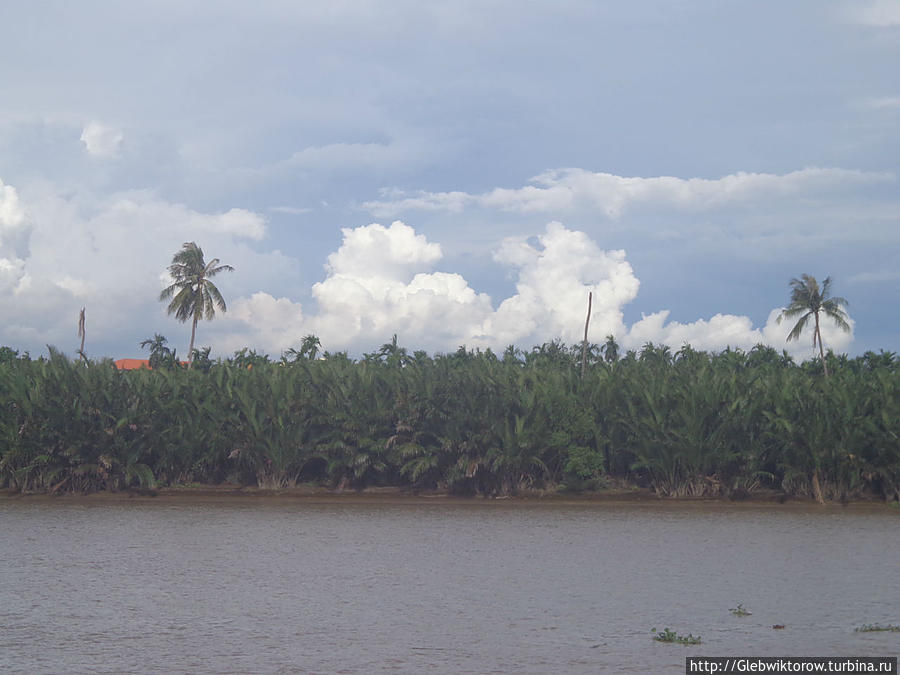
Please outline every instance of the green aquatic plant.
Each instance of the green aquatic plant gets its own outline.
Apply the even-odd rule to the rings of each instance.
[[[679,635],[676,631],[672,631],[666,628],[662,631],[658,631],[654,627],[651,631],[654,640],[667,643],[677,643],[685,645],[696,645],[701,643],[701,636],[693,636],[690,632],[687,636]]]
[[[854,632],[900,632],[900,626],[889,624],[886,626],[882,626],[878,624],[865,624],[856,628]]]
[[[729,611],[735,616],[742,617],[746,616],[750,616],[752,613],[748,610],[739,602],[735,608],[730,608]]]

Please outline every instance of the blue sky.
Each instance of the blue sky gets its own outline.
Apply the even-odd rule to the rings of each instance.
[[[184,353],[191,328],[168,317],[158,298],[172,254],[187,240],[237,269],[217,279],[229,311],[198,328],[198,342],[222,357],[245,345],[276,356],[308,333],[318,334],[327,350],[371,351],[397,333],[402,344],[431,351],[580,339],[588,291],[595,293],[591,340],[613,334],[628,348],[650,341],[712,349],[768,343],[806,358],[812,355],[811,336],[789,346],[774,319],[789,297],[789,280],[803,273],[834,278],[834,292],[849,299],[852,335],[829,329],[824,340],[837,351],[900,350],[900,183],[900,0],[556,2],[218,2],[199,8],[162,0],[135,5],[86,0],[12,4],[0,26],[0,343],[37,354],[49,343],[74,354],[78,311],[85,306],[89,356],[138,356],[140,341],[159,331]]]

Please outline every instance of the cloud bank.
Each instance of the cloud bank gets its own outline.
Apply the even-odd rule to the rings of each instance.
[[[589,292],[593,294],[590,339],[599,343],[612,334],[625,348],[638,349],[646,342],[711,350],[768,344],[804,357],[812,356],[811,339],[789,345],[784,341],[790,326],[776,324],[778,308],[772,309],[764,325],[754,326],[750,317],[723,313],[686,323],[669,320],[669,310],[661,309],[628,326],[624,320],[624,308],[637,298],[640,284],[624,250],[604,250],[586,233],[552,221],[537,235],[504,238],[493,247],[492,260],[514,280],[514,293],[497,299],[472,287],[464,276],[447,268],[442,246],[401,221],[342,229],[341,245],[327,257],[323,277],[306,291],[272,292],[297,274],[298,262],[276,251],[263,254],[250,245],[267,240],[267,220],[253,211],[236,208],[209,214],[161,199],[149,191],[119,192],[101,201],[33,188],[25,199],[14,186],[0,184],[0,311],[10,319],[0,330],[1,343],[36,350],[50,343],[66,349],[72,340],[78,309],[87,307],[89,354],[138,342],[157,331],[169,335],[174,346],[188,329],[170,322],[156,296],[167,281],[164,269],[185,239],[199,242],[207,254],[235,267],[239,273],[217,279],[231,310],[200,329],[199,341],[223,356],[245,346],[277,355],[309,333],[318,335],[326,349],[360,354],[375,348],[397,333],[404,345],[434,351],[453,351],[460,345],[501,350],[511,343],[525,348],[558,338],[572,344],[581,340]],[[839,352],[854,338],[825,324],[825,343]],[[650,182],[650,188],[681,195],[680,188]],[[702,194],[706,187],[681,186]]]
[[[740,172],[716,179],[694,178],[686,179],[668,176],[650,177],[626,177],[574,168],[551,170],[532,178],[529,185],[515,189],[499,188],[477,195],[460,192],[418,192],[411,195],[391,189],[382,193],[386,199],[365,202],[362,206],[377,216],[387,216],[410,211],[438,211],[459,212],[471,205],[518,213],[570,213],[577,210],[588,210],[601,213],[612,219],[618,219],[628,208],[645,207],[691,211],[702,211],[724,206],[755,203],[761,200],[803,197],[837,191],[848,191],[863,185],[894,181],[892,174],[833,168],[807,168],[785,174],[751,173]]]
[[[488,295],[476,292],[460,274],[430,270],[442,260],[441,248],[398,220],[387,227],[378,224],[344,229],[342,246],[327,259],[326,278],[312,287],[318,310],[307,315],[300,303],[261,292],[239,300],[223,323],[229,330],[223,341],[233,350],[249,342],[273,354],[297,344],[302,334],[315,333],[329,350],[370,351],[397,333],[403,344],[435,351],[450,351],[461,345],[501,350],[510,344],[527,347],[558,338],[570,343],[581,341],[589,293],[593,293],[590,340],[599,342],[613,334],[626,349],[640,349],[647,341],[677,349],[687,343],[697,349],[720,350],[728,346],[749,349],[761,342],[806,358],[813,355],[810,343],[785,343],[790,326],[777,324],[780,308],[772,309],[764,326],[754,327],[750,317],[722,314],[688,323],[669,321],[667,309],[648,315],[629,327],[623,323],[623,308],[636,298],[640,285],[622,250],[604,251],[585,234],[552,221],[538,237],[505,239],[494,253],[493,259],[516,276],[516,293],[495,306]],[[825,323],[825,344],[839,352],[846,348],[854,338]]]

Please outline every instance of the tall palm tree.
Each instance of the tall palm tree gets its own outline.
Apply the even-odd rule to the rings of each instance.
[[[787,341],[797,340],[809,322],[810,318],[814,318],[813,345],[814,349],[818,345],[821,359],[824,367],[824,375],[828,376],[820,327],[820,313],[831,319],[845,332],[850,332],[849,318],[843,307],[849,303],[843,297],[829,297],[830,287],[832,282],[831,277],[826,277],[820,289],[816,278],[804,273],[799,279],[795,278],[791,280],[791,304],[777,317],[778,324],[784,319],[800,318],[787,336]]]
[[[168,315],[174,314],[179,321],[183,322],[192,319],[192,330],[188,353],[192,363],[196,330],[199,319],[213,320],[216,306],[225,313],[226,304],[220,292],[210,279],[223,270],[234,271],[231,265],[219,265],[219,258],[214,258],[209,263],[205,263],[202,249],[195,242],[186,242],[174,256],[168,270],[174,282],[160,293],[160,301],[172,300],[167,308]]]
[[[619,356],[619,346],[612,334],[606,336],[606,340],[603,346],[600,348],[607,363],[613,363],[617,361]]]
[[[315,334],[307,334],[302,339],[300,349],[290,348],[285,351],[283,355],[285,360],[289,359],[295,362],[302,360],[300,359],[314,360],[321,348],[321,341]]]
[[[175,365],[176,361],[175,353],[167,345],[167,338],[156,332],[153,337],[140,341],[139,346],[143,349],[149,349],[150,353],[149,360],[149,367],[154,370],[165,364]]]

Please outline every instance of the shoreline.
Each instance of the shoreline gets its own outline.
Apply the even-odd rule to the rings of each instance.
[[[838,509],[896,509],[891,502],[864,498],[818,505],[813,498],[789,497],[774,491],[756,493],[740,499],[730,499],[722,496],[708,497],[660,497],[648,489],[612,489],[603,491],[562,494],[540,491],[525,491],[513,496],[490,497],[453,495],[446,491],[430,490],[412,491],[395,487],[379,487],[360,490],[341,490],[316,486],[302,486],[272,490],[231,484],[218,485],[197,485],[85,493],[23,494],[7,489],[0,490],[0,503],[9,502],[95,504],[112,503],[208,504],[221,503],[288,503],[326,505],[404,505],[491,506],[514,505],[523,507],[544,506],[620,506],[761,508],[796,509],[823,511]]]

